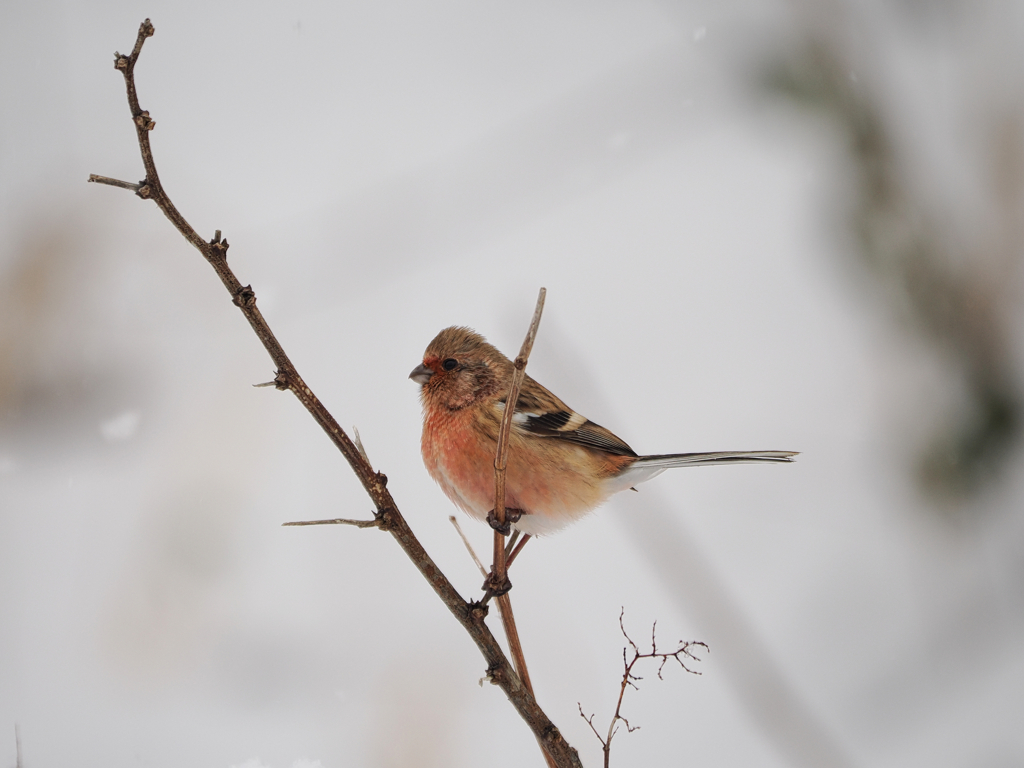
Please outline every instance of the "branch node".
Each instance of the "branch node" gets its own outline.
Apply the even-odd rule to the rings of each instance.
[[[386,488],[388,483],[388,479],[387,475],[382,472],[378,471],[376,474],[377,479],[380,484],[382,488]]]
[[[500,685],[505,676],[504,671],[501,665],[497,663],[494,663],[490,665],[486,671],[486,679],[493,685]]]
[[[230,246],[227,240],[222,238],[222,234],[220,230],[216,230],[213,239],[208,244],[210,247],[210,255],[214,257],[226,260],[227,251]]]
[[[137,126],[147,131],[152,131],[156,125],[155,120],[151,119],[149,111],[144,110],[138,115],[133,118],[133,119]]]
[[[147,38],[152,36],[155,34],[155,30],[154,26],[148,17],[140,26],[140,34],[143,38]]]
[[[499,521],[493,509],[489,512],[486,520],[492,529],[506,537],[511,535],[511,525],[519,521],[523,515],[523,511],[519,509],[505,508],[505,518],[504,522]]]
[[[284,372],[277,371],[275,378],[270,381],[251,385],[255,388],[264,388],[273,386],[278,390],[286,390],[290,388],[289,380]]]
[[[147,179],[141,181],[136,193],[136,195],[143,199],[150,199],[152,191]]]
[[[250,285],[246,285],[236,290],[232,302],[237,306],[241,308],[255,307],[256,299],[255,293]],[[288,389],[287,384],[284,386],[278,386],[279,389]],[[283,374],[279,371],[278,378],[282,378]]]
[[[466,605],[468,614],[474,621],[481,622],[487,617],[489,610],[488,604],[479,601],[471,600]]]
[[[221,230],[215,230],[214,238],[207,243],[222,256],[226,256],[226,252],[230,246],[226,238],[222,238],[222,234]]]
[[[511,589],[512,585],[506,573],[500,580],[493,570],[488,575],[482,587],[488,597],[499,597],[508,593]]]
[[[545,729],[543,736],[544,740],[550,742],[557,740],[560,736],[560,731],[556,726],[552,724],[549,728]]]
[[[378,528],[383,531],[390,531],[393,526],[393,522],[390,508],[386,508],[374,512],[374,518],[377,523]]]
[[[121,54],[115,51],[115,61],[114,63],[115,69],[122,70],[127,70],[129,66],[130,62],[128,57]]]

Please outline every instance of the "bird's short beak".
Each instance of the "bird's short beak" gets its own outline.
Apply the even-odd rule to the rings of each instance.
[[[420,364],[409,374],[409,378],[421,385],[426,385],[429,381],[434,372],[424,364]]]

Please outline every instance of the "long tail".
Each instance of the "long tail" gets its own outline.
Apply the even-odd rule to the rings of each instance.
[[[707,465],[714,464],[759,463],[765,462],[778,463],[790,463],[799,452],[785,451],[750,451],[736,452],[727,452],[687,453],[642,456],[630,466],[634,468],[665,469],[674,467]]]
[[[614,478],[612,487],[619,491],[629,488],[657,476],[667,469],[676,467],[721,464],[756,463],[791,463],[798,452],[784,451],[746,451],[742,452],[717,452],[653,455],[640,457]]]

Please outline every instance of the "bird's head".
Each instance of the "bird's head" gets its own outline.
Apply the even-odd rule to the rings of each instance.
[[[421,385],[421,398],[426,406],[444,407],[450,410],[458,410],[477,403],[496,398],[506,387],[512,371],[512,363],[498,350],[477,333],[465,327],[450,327],[441,331],[427,347],[422,363],[411,372],[409,377]]]

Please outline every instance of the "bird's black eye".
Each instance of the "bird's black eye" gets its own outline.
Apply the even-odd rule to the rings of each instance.
[[[448,358],[443,361],[442,366],[445,371],[450,371],[454,369],[458,366],[458,361],[452,358]]]

